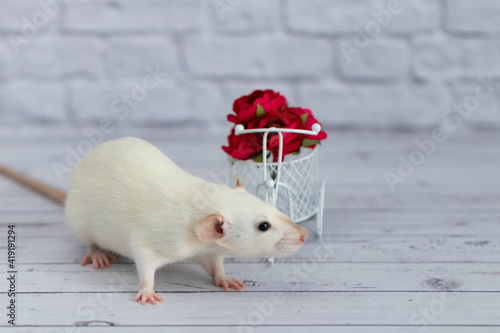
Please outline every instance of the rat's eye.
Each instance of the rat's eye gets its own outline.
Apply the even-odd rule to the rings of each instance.
[[[259,230],[265,232],[263,231],[267,231],[270,227],[270,224],[267,222],[261,222],[258,226],[258,228]]]

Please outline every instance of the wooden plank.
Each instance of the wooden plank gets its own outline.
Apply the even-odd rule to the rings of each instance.
[[[374,139],[378,146],[370,147],[357,147],[347,142],[340,148],[324,145],[319,149],[321,162],[338,166],[361,167],[392,167],[397,168],[400,163],[398,159],[400,155],[407,160],[414,147],[409,146],[410,149],[395,147],[387,147],[388,143]],[[37,172],[42,169],[52,171],[51,163],[57,161],[67,165],[66,158],[68,154],[67,146],[76,150],[76,144],[72,145],[40,146],[35,141],[22,147],[17,144],[7,147],[0,146],[0,152],[4,157],[1,162],[24,172]],[[227,157],[220,147],[225,143],[223,141],[205,140],[201,143],[188,141],[184,136],[175,140],[182,140],[183,144],[176,144],[160,142],[152,142],[173,160],[184,168],[193,163],[203,161],[211,168],[215,166],[225,166]],[[476,147],[464,147],[448,148],[428,157],[422,168],[426,165],[435,168],[443,168],[453,162],[457,168],[464,168],[469,169],[486,165],[499,165],[500,157],[495,153],[497,146],[481,147],[482,143],[477,141]]]
[[[332,134],[331,138],[321,148],[321,160],[320,167],[322,176],[332,183],[373,184],[385,185],[384,172],[389,171],[395,172],[399,164],[398,156],[408,156],[416,147],[413,140],[420,135],[416,133],[356,133],[342,132]],[[482,136],[480,132],[475,135],[459,137],[439,146],[435,153],[426,160],[425,164],[417,168],[414,175],[409,178],[402,187],[423,183],[442,184],[471,184],[498,185],[500,181],[495,175],[500,158],[496,152],[500,138],[498,134]],[[178,131],[166,131],[161,135],[146,135],[156,145],[175,160],[180,166],[201,176],[209,176],[209,173],[196,167],[202,161],[206,170],[220,171],[225,169],[226,156],[219,147],[225,143],[225,135],[192,130]],[[60,184],[50,164],[55,161],[64,163],[67,153],[66,147],[75,148],[84,137],[73,133],[71,138],[40,139],[36,137],[20,140],[17,135],[15,140],[8,140],[0,144],[0,156],[7,156],[3,162],[31,175],[51,183],[67,186],[67,176]],[[172,144],[173,137],[178,142],[183,144]],[[185,153],[188,146],[189,154]],[[450,164],[455,167],[449,169]],[[4,187],[0,181],[0,188]]]
[[[492,212],[469,211],[461,212],[455,212],[447,210],[437,211],[426,211],[428,210],[406,212],[396,211],[343,211],[332,209],[326,209],[324,220],[324,235],[330,236],[353,235],[374,235],[415,237],[426,236],[482,236],[495,237],[500,235],[500,214]],[[316,222],[314,218],[301,224],[313,234],[316,232]]]
[[[334,208],[343,209],[439,209],[459,209],[468,208],[493,209],[498,206],[499,199],[500,178],[496,176],[500,160],[496,151],[500,136],[466,136],[458,146],[450,140],[443,149],[430,157],[423,166],[417,168],[414,174],[403,183],[396,186],[397,192],[392,194],[383,176],[386,171],[396,172],[399,163],[396,158],[402,154],[412,152],[414,133],[389,135],[375,133],[369,134],[335,133],[335,144],[325,144],[322,148],[322,157],[320,165],[321,178],[326,178],[327,182],[328,199]],[[158,136],[152,135],[153,141],[157,145],[188,171],[208,179],[219,181],[214,175],[224,171],[226,167],[224,154],[220,151],[221,139],[226,139],[218,134],[200,135],[199,131],[175,132]],[[51,167],[50,163],[54,161],[64,162],[67,146],[75,147],[82,138],[77,135],[69,140],[31,140],[7,142],[0,144],[0,156],[7,156],[6,163],[27,174],[63,188],[67,188],[67,174],[59,181]],[[53,207],[46,207],[44,199],[32,197],[31,193],[0,177],[0,196],[5,196],[0,201],[0,210],[7,211],[35,210],[54,211]],[[185,144],[171,145],[171,137],[182,140]],[[186,155],[186,146],[189,146],[190,153]]]
[[[29,237],[34,234],[38,233],[38,236],[47,236],[54,235],[69,234],[69,229],[64,228],[66,225],[66,219],[62,208],[61,207],[56,211],[24,211],[4,212],[0,212],[0,226],[12,224],[16,225],[19,230],[22,230],[24,237]],[[47,232],[47,234],[40,233],[42,230]]]
[[[328,139],[323,142],[323,146],[338,149],[350,148],[349,145],[362,148],[383,150],[388,148],[393,149],[393,147],[398,149],[409,148],[415,145],[415,139],[422,139],[429,135],[430,131],[400,132],[364,131],[342,131],[325,129],[328,133]],[[167,130],[163,128],[118,128],[112,133],[104,137],[105,141],[125,136],[133,136],[140,137],[152,142],[172,146],[172,140],[182,138],[184,142],[201,144],[208,141],[221,144],[226,143],[226,138],[229,133],[230,125],[228,124],[218,129],[212,130],[193,128],[171,128]],[[61,128],[38,128],[25,128],[16,128],[11,130],[3,128],[0,134],[0,149],[16,146],[21,147],[31,146],[35,144],[39,146],[57,146],[63,149],[67,145],[76,145],[80,140],[87,140],[82,133],[73,129]],[[455,133],[444,143],[437,146],[445,151],[450,148],[467,148],[478,146],[478,148],[495,147],[500,140],[500,134],[496,131],[464,131]],[[380,141],[387,145],[379,145]]]
[[[165,301],[156,306],[142,306],[133,302],[134,293],[102,293],[94,294],[84,293],[62,294],[18,294],[18,325],[74,325],[79,322],[93,320],[106,321],[118,325],[247,325],[252,323],[270,325],[406,325],[413,324],[417,326],[434,325],[500,325],[498,310],[500,306],[500,299],[496,293],[479,293],[434,292],[430,293],[412,292],[284,292],[267,293],[220,292],[216,293],[172,293],[165,296]],[[2,294],[0,298],[1,304],[6,304],[6,295]],[[422,313],[432,314],[427,320]]]
[[[445,209],[450,210],[462,211],[467,210],[479,210],[500,212],[500,193],[454,193],[454,194],[431,191],[420,193],[389,193],[382,191],[369,193],[365,192],[343,191],[331,184],[331,186],[327,185],[325,204],[327,208],[339,210],[437,210],[441,211]],[[0,212],[4,213],[29,212],[44,212],[52,214],[61,210],[61,207],[42,197],[30,192],[9,196],[5,195],[0,197]]]
[[[134,332],[143,325],[155,329],[154,325],[226,325],[212,327],[213,332],[239,332],[247,326],[236,326],[258,309],[254,302],[264,304],[274,292],[283,293],[287,306],[279,306],[259,324],[269,326],[251,327],[252,331],[294,332],[291,325],[304,325],[295,328],[297,332],[307,330],[350,332],[442,332],[497,331],[500,327],[439,327],[431,325],[500,325],[498,313],[498,253],[499,247],[500,179],[496,176],[500,161],[497,152],[500,134],[492,133],[454,136],[444,144],[404,183],[399,185],[397,193],[391,193],[383,177],[384,171],[396,171],[398,155],[407,156],[415,147],[414,139],[427,133],[406,133],[402,134],[334,132],[321,148],[321,177],[328,181],[325,223],[325,242],[322,249],[312,235],[301,250],[284,264],[276,264],[270,276],[265,264],[255,264],[253,259],[228,258],[227,273],[248,280],[250,286],[241,293],[222,293],[196,264],[180,263],[157,273],[157,292],[165,293],[166,302],[155,308],[137,306],[131,301],[138,282],[132,263],[116,264],[111,270],[99,271],[77,265],[86,248],[68,230],[60,207],[55,206],[4,179],[0,179],[0,226],[16,222],[19,231],[18,258],[20,272],[18,302],[20,323],[48,325],[46,331],[65,330],[64,325],[104,325],[108,322],[119,325],[138,325],[124,328]],[[50,133],[49,138],[43,140],[43,134],[21,134],[14,137],[0,133],[0,155],[3,163],[12,163],[28,174],[63,187],[67,186],[67,177],[59,184],[50,166],[51,161],[64,161],[66,144],[74,148],[82,138],[69,131],[65,134]],[[201,131],[185,132],[175,130],[141,132],[188,171],[208,179],[216,172],[225,169],[225,157],[219,148],[226,138],[222,130],[209,135]],[[444,305],[442,312],[423,323],[413,316],[431,311],[446,296],[454,293],[446,290],[460,291],[456,299]],[[284,272],[302,267],[307,261],[309,269],[303,271],[307,277],[283,281]],[[176,330],[208,330],[200,326],[176,326]],[[302,224],[311,231],[315,230],[313,220]],[[0,256],[5,258],[5,247],[0,247]],[[122,282],[113,282],[117,271]],[[101,307],[99,300],[113,300]],[[317,325],[359,325],[353,327]],[[6,293],[0,291],[1,305]],[[184,144],[171,145],[173,139]],[[104,322],[88,322],[96,319]]]
[[[415,292],[444,291],[485,291],[500,292],[500,284],[498,264],[475,263],[461,264],[427,264],[405,263],[380,264],[376,263],[318,263],[296,264],[288,263],[276,264],[272,267],[265,263],[257,264],[249,263],[245,264],[227,263],[225,267],[227,275],[237,277],[244,281],[247,285],[244,292],[298,291],[302,292],[363,291],[375,292],[388,291],[410,291]],[[135,265],[130,264],[113,264],[109,270],[95,270],[89,265],[83,267],[77,264],[18,265],[18,274],[20,281],[18,291],[24,293],[119,292],[137,292],[138,280]],[[179,292],[221,292],[220,288],[213,285],[212,280],[197,263],[178,263],[162,269],[156,274],[155,290],[162,293]],[[7,270],[4,264],[0,269]]]
[[[163,333],[168,329],[168,332],[189,333],[241,333],[245,332],[260,333],[301,333],[305,332],[318,333],[329,333],[333,332],[338,333],[395,333],[416,332],[423,327],[419,326],[343,326],[339,325],[323,326],[317,325],[285,326],[252,326],[248,330],[246,326],[175,326],[171,325],[157,326],[109,326],[111,322],[87,321],[80,321],[79,325],[90,325],[88,326],[73,326],[25,327],[10,327],[8,332],[19,333],[17,332],[30,333],[52,333],[56,331],[71,332],[84,332],[98,333],[105,332],[134,333],[143,330],[149,333]],[[429,325],[424,327],[425,333],[498,333],[499,326],[477,326],[473,327],[461,326],[433,326]]]
[[[500,233],[500,214],[493,212],[463,212],[443,211],[435,212],[423,211],[419,212],[351,211],[342,211],[328,208],[325,212],[324,235],[331,236],[373,235],[417,237],[430,236],[479,236],[498,237]],[[9,224],[15,224],[19,234],[22,239],[46,237],[71,237],[72,233],[66,223],[62,209],[57,212],[38,212],[0,213],[0,228]],[[313,235],[316,230],[316,223],[314,218],[300,224]]]
[[[322,262],[426,262],[430,263],[435,262],[499,262],[500,239],[486,236],[475,237],[471,236],[458,237],[444,236],[409,237],[355,236],[350,237],[342,236],[325,236],[322,245],[312,235],[297,253],[285,259],[289,262],[307,262],[312,260]],[[86,252],[86,246],[74,237],[64,237],[52,238],[42,237],[23,240],[21,235],[16,245],[18,250],[18,262],[26,264],[55,263],[78,263]],[[227,258],[227,262],[256,262],[260,259],[238,258]],[[0,257],[5,256],[5,245],[1,245]]]
[[[387,139],[381,139],[375,134],[369,142],[354,143],[345,136],[339,136],[338,141],[343,143],[330,144],[326,141],[320,149],[321,161],[335,162],[339,165],[360,166],[366,165],[379,166],[391,166],[395,163],[399,164],[397,156],[401,155],[407,158],[413,149],[417,148],[411,141],[412,135],[394,136]],[[179,137],[175,138],[176,144],[172,144],[172,139],[167,137],[149,141],[157,146],[169,156],[178,163],[198,161],[203,158],[212,165],[220,161],[225,162],[225,155],[220,148],[225,142],[225,138],[204,137],[200,138],[190,138],[188,133],[183,133]],[[457,162],[457,167],[464,167],[481,166],[485,162],[492,164],[499,163],[499,157],[495,152],[500,140],[493,140],[487,143],[483,141],[472,138],[469,146],[458,146],[448,145],[440,147],[426,162],[435,167],[449,165],[450,160]],[[76,150],[78,142],[75,138],[61,143],[41,143],[34,141],[22,143],[17,142],[10,144],[0,145],[1,156],[9,156],[9,161],[16,162],[11,166],[23,165],[19,162],[30,161],[50,162],[55,159],[63,162],[68,154],[67,146]],[[408,143],[402,144],[396,141],[409,139]],[[27,168],[30,164],[22,164]],[[186,154],[186,149],[189,149],[189,154]],[[221,158],[214,159],[213,156]]]
[[[449,163],[442,166],[433,166],[429,164],[416,168],[411,176],[404,178],[404,182],[395,184],[396,194],[407,189],[421,188],[426,189],[433,188],[438,190],[443,189],[447,190],[447,185],[460,187],[467,189],[467,186],[476,187],[481,186],[484,191],[491,192],[491,186],[500,186],[500,181],[495,173],[500,163],[492,163],[484,162],[480,165],[468,167],[455,165],[454,161],[449,161]],[[372,186],[385,193],[393,194],[385,178],[385,172],[391,172],[397,176],[399,163],[395,159],[394,162],[379,166],[366,163],[359,165],[351,165],[335,161],[320,161],[319,179],[324,179],[330,184],[338,186],[343,185],[362,187],[363,185],[368,188]],[[227,170],[225,155],[220,157],[219,162],[209,162],[214,160],[214,156],[206,156],[196,160],[176,161],[178,165],[188,172],[211,181],[222,182],[227,178],[220,175]],[[61,182],[52,169],[49,161],[43,164],[36,160],[31,160],[22,163],[36,165],[37,168],[32,167],[28,170],[22,167],[17,167],[20,163],[8,163],[10,167],[30,176],[64,189],[68,189],[69,172],[63,173]],[[13,190],[17,195],[20,190],[15,190],[14,184],[1,178],[0,188],[3,192]]]
[[[440,184],[420,182],[416,184],[404,184],[394,193],[391,192],[387,184],[373,184],[369,183],[363,184],[348,184],[340,182],[327,182],[327,194],[331,193],[337,195],[341,194],[358,195],[371,195],[382,194],[387,195],[391,194],[395,198],[407,195],[428,195],[432,193],[443,195],[498,195],[499,192],[498,187],[494,186],[476,183],[472,184],[462,184],[458,183],[448,184]],[[17,197],[21,198],[33,196],[32,192],[19,186],[11,181],[4,178],[0,177],[0,200],[5,197]],[[208,180],[221,183],[226,179],[222,177],[211,176],[222,170],[204,168],[198,170],[202,173],[210,174],[206,177],[202,175]],[[442,169],[442,173],[447,172]],[[59,185],[55,183],[51,185]]]

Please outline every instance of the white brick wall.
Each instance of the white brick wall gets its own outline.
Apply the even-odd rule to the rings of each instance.
[[[500,75],[500,43],[487,39],[472,39],[446,38],[440,36],[436,38],[430,37],[425,37],[420,39],[414,43],[414,69],[417,77],[424,80],[427,79],[448,78],[455,79],[463,77],[473,79],[479,76],[486,76],[490,74],[496,75]]]
[[[288,0],[286,22],[291,31],[298,33],[321,34],[328,35],[351,34],[354,27],[363,27],[368,22],[381,15],[381,11],[387,10],[391,0],[311,0],[307,1],[299,0]],[[397,14],[392,14],[390,23],[383,31],[393,34],[410,34],[436,31],[439,27],[440,0],[401,0],[394,2],[394,6],[398,8]]]
[[[444,85],[418,84],[409,83],[393,84],[379,84],[375,85],[367,84],[315,84],[305,84],[300,87],[300,103],[309,106],[314,111],[318,119],[329,119],[332,123],[341,125],[348,128],[367,127],[386,127],[389,122],[392,127],[405,128],[409,126],[426,127],[435,125],[441,121],[443,113],[451,102],[450,95]]]
[[[66,124],[68,123],[64,100],[65,89],[61,83],[53,82],[44,82],[42,85],[40,82],[15,80],[6,85],[2,91],[2,99],[0,100],[1,116],[0,121],[5,125],[20,126],[23,122],[34,123],[39,122],[43,124]]]
[[[205,75],[213,77],[243,77],[247,78],[260,77],[280,79],[281,78],[297,78],[320,77],[333,73],[331,45],[328,41],[294,37],[283,37],[259,36],[246,38],[233,37],[217,38],[202,38],[196,37],[188,39],[185,45],[185,58],[188,69],[192,74]]]
[[[207,12],[206,3],[200,0],[127,0],[123,1],[113,0],[87,0],[85,1],[71,1],[65,8],[65,14],[62,18],[62,29],[67,32],[86,32],[106,34],[112,34],[119,33],[123,34],[174,33],[198,31],[203,27]]]
[[[208,126],[215,129],[226,124],[225,117],[230,111],[234,99],[255,89],[277,89],[287,96],[291,104],[311,108],[325,126],[343,128],[420,128],[437,126],[450,106],[474,95],[480,77],[493,76],[494,81],[500,81],[500,1],[484,0],[173,0],[0,0],[0,127],[44,125],[75,128],[92,126],[107,117],[114,117],[118,126]],[[500,85],[465,122],[469,126],[500,126]],[[160,82],[154,87],[147,69],[162,71]],[[119,119],[120,111],[127,110],[127,116]]]
[[[338,72],[341,77],[345,79],[368,80],[375,80],[408,79],[410,72],[410,51],[406,40],[394,40],[390,39],[386,40],[380,38],[373,41],[369,46],[369,52],[360,52],[357,56],[353,56],[350,62],[340,53],[337,57],[339,61]],[[349,43],[349,40],[344,41]]]
[[[500,32],[500,7],[497,1],[485,0],[476,0],[472,1],[468,0],[447,0],[445,9],[447,14],[445,18],[445,26],[448,31],[453,32],[458,32],[468,34],[482,33],[487,34],[492,34]]]

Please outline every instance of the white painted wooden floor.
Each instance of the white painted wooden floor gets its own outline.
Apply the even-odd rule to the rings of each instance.
[[[8,328],[6,310],[8,300],[6,238],[8,224],[16,225],[17,315],[15,332],[133,332],[145,330],[162,333],[167,327],[180,332],[380,332],[388,333],[419,332],[500,332],[500,133],[467,133],[453,134],[448,141],[437,146],[435,153],[392,193],[382,177],[385,171],[397,171],[399,155],[407,157],[415,147],[414,138],[425,138],[429,133],[366,133],[334,132],[321,148],[321,176],[327,180],[324,241],[320,244],[313,234],[315,229],[314,221],[302,223],[312,233],[302,250],[271,269],[254,259],[228,258],[226,268],[227,274],[244,280],[248,287],[241,292],[225,292],[214,286],[199,266],[189,263],[181,263],[157,272],[155,289],[166,301],[155,306],[133,303],[138,283],[134,266],[129,262],[116,263],[108,270],[94,271],[91,266],[82,267],[78,264],[86,250],[84,245],[67,230],[61,208],[4,179],[0,179],[0,204],[1,332]],[[0,133],[0,162],[65,189],[68,175],[60,183],[49,164],[54,161],[64,162],[67,147],[76,148],[84,134],[66,131],[38,132],[13,129]],[[134,130],[117,130],[105,139],[131,134],[150,140],[188,171],[211,180],[222,180],[220,171],[225,169],[225,157],[220,148],[225,141],[224,133],[208,133],[201,129],[184,133],[177,130],[158,130],[145,133]]]

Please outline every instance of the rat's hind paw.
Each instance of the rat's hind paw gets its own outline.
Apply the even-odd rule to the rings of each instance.
[[[229,291],[229,288],[235,289],[235,290],[239,291],[245,287],[245,285],[241,281],[236,278],[228,278],[224,276],[225,277],[218,278],[214,278],[215,285],[220,287],[224,287],[225,291]]]
[[[81,264],[83,266],[92,261],[94,269],[104,269],[110,267],[110,261],[116,261],[117,257],[113,254],[100,248],[94,244],[90,248],[89,253],[82,259]]]
[[[156,305],[156,301],[162,302],[163,300],[160,296],[155,293],[154,290],[150,289],[152,290],[140,290],[136,296],[134,301],[141,301],[141,304],[144,305],[149,301],[152,305]]]

